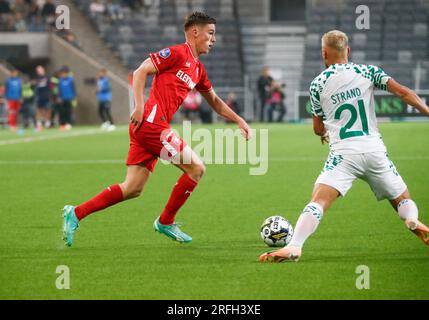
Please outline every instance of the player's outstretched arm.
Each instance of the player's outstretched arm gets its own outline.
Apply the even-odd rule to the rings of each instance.
[[[393,79],[390,79],[387,84],[388,91],[389,91],[398,97],[404,102],[420,111],[423,115],[429,116],[429,108],[417,94],[412,90],[407,87],[400,84]]]
[[[327,143],[329,143],[329,137],[327,133],[327,131],[324,125],[322,118],[321,118],[317,116],[313,115],[313,130],[315,134],[321,137],[321,140],[322,144]]]
[[[135,105],[135,109],[131,116],[131,121],[135,126],[134,131],[137,131],[141,125],[143,121],[144,107],[144,90],[146,82],[148,75],[154,74],[156,73],[156,69],[152,62],[150,58],[147,58],[139,67],[139,68],[134,71],[133,76],[133,88]]]
[[[244,138],[247,140],[251,139],[252,135],[252,132],[246,121],[238,115],[219,97],[217,95],[213,89],[207,92],[200,92],[215,112],[227,119],[236,123],[239,127]]]

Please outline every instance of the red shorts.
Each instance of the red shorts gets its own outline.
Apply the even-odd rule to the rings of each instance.
[[[21,102],[18,100],[8,100],[8,107],[10,111],[14,111],[17,112],[19,111],[21,106]]]
[[[187,144],[168,127],[161,127],[144,122],[136,133],[134,133],[134,125],[130,124],[129,128],[130,146],[126,163],[128,165],[144,165],[149,171],[153,171],[158,158],[160,157],[165,160],[170,161],[175,156],[182,151]]]

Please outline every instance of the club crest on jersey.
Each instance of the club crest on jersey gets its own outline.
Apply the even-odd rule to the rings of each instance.
[[[168,48],[166,48],[160,51],[159,52],[159,56],[164,59],[167,59],[171,54],[171,50]]]

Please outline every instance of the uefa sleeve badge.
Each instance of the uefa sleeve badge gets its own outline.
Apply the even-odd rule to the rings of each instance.
[[[167,59],[171,54],[171,52],[169,48],[166,48],[160,51],[159,52],[159,56],[164,59]]]

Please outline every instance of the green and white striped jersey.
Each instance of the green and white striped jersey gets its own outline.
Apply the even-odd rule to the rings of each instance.
[[[310,97],[313,115],[321,117],[329,134],[331,151],[337,152],[341,154],[355,154],[380,151],[387,151],[378,130],[374,102],[374,88],[387,90],[387,83],[390,78],[382,69],[376,66],[348,63],[346,64],[335,64],[330,66],[316,77],[312,82],[310,88]]]

